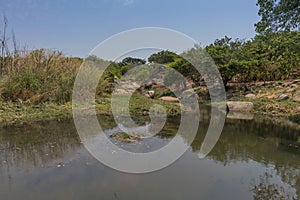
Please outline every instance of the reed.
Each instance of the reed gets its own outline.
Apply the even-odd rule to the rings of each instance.
[[[13,54],[1,57],[2,74],[0,80],[0,94],[5,101],[20,101],[18,102],[28,101],[33,104],[38,104],[46,102],[61,104],[71,101],[73,86],[77,71],[82,63],[82,59],[76,58],[65,57],[61,52],[42,49],[29,51],[17,51]]]

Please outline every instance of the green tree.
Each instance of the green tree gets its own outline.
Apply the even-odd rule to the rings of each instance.
[[[142,65],[146,63],[146,61],[142,59],[139,58],[127,57],[123,59],[121,63],[118,63],[122,66],[127,66],[125,65],[131,66]]]
[[[162,51],[151,55],[148,59],[149,62],[151,62],[159,64],[167,64],[175,61],[176,58],[178,58],[178,55],[172,52],[168,51]]]
[[[205,49],[212,58],[217,66],[221,74],[225,88],[227,84],[235,75],[236,75],[242,72],[242,67],[246,68],[247,64],[246,62],[241,62],[243,56],[241,54],[241,49],[244,45],[244,41],[238,40],[232,41],[232,39],[226,36],[225,37],[221,39],[217,39],[214,43],[205,47]]]
[[[300,16],[300,1],[298,0],[258,0],[257,5],[258,7],[259,5],[259,11],[258,13],[260,17],[261,15],[261,21],[256,24],[255,23],[256,31],[259,33],[272,32],[276,31],[275,32],[284,30],[289,31],[294,30],[298,30],[299,32]]]

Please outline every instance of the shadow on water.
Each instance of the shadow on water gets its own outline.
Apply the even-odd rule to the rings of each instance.
[[[56,121],[47,121],[20,127],[8,127],[0,129],[0,199],[117,199],[269,199],[296,199],[300,194],[300,146],[298,142],[299,132],[287,127],[280,127],[271,123],[262,122],[258,120],[227,120],[220,139],[214,148],[205,159],[200,159],[196,156],[200,149],[208,127],[209,117],[209,110],[203,109],[198,133],[189,150],[176,162],[167,168],[153,173],[137,175],[126,174],[115,171],[103,165],[91,157],[81,143],[72,120]],[[135,143],[126,143],[111,139],[114,143],[127,150],[141,152],[151,151],[160,148],[168,143],[176,134],[180,118],[173,118],[168,120],[162,132],[154,137]],[[106,130],[113,129],[116,125],[111,116],[101,116],[100,125]],[[138,117],[134,119],[142,125],[146,122],[147,118]],[[183,138],[183,142],[189,139]]]

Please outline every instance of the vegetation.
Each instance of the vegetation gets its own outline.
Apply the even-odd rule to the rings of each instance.
[[[151,63],[162,64],[174,69],[184,76],[196,87],[200,86],[203,78],[198,72],[185,58],[195,54],[203,49],[211,56],[219,70],[226,87],[230,82],[281,81],[300,77],[300,53],[299,49],[300,43],[299,20],[299,1],[293,0],[258,0],[259,14],[262,20],[255,25],[258,34],[250,40],[233,39],[226,36],[202,48],[199,45],[181,55],[168,51],[156,52],[147,59]],[[2,112],[0,112],[1,117],[5,117],[4,113],[10,113],[9,109],[15,113],[24,112],[17,117],[17,114],[2,120],[30,118],[36,114],[35,108],[44,109],[51,113],[57,113],[52,111],[64,106],[70,109],[70,105],[74,81],[79,67],[83,64],[83,58],[66,57],[60,52],[42,49],[29,51],[18,46],[14,35],[7,37],[7,30],[8,22],[4,15],[2,29],[0,33],[0,100]],[[109,112],[109,105],[107,99],[113,91],[115,81],[136,66],[141,65],[147,66],[144,59],[128,57],[119,62],[104,61],[94,56],[89,56],[84,63],[95,66],[104,64],[109,67],[104,71],[96,91],[97,107],[99,111],[103,108],[103,112]],[[131,105],[135,113],[141,113],[149,108],[152,100],[146,99],[138,95],[134,95],[135,101],[140,102],[140,106]],[[171,69],[169,74],[163,78],[166,83],[182,84],[184,88],[186,83],[177,83]],[[174,115],[179,113],[176,106],[172,105],[168,107],[169,114]],[[147,76],[148,71],[143,69],[138,72],[138,77],[142,78]],[[46,110],[45,106],[49,106],[50,110]],[[258,102],[256,105],[265,105]]]
[[[296,115],[289,116],[289,120],[290,120],[296,123],[300,124],[300,114],[296,114]]]
[[[120,133],[119,133],[111,135],[110,137],[115,139],[116,140],[129,143],[134,142],[140,140],[140,138],[138,137],[132,136],[124,132]]]
[[[70,102],[72,93],[73,84],[76,76],[76,72],[83,60],[79,58],[66,58],[59,52],[53,52],[42,49],[25,52],[23,56],[18,54],[5,57],[2,78],[1,76],[0,89],[1,95],[4,101],[8,101],[21,102],[28,101],[35,105],[41,103],[50,102],[60,104]]]
[[[280,80],[284,80],[290,78],[296,78],[300,75],[294,73],[300,71],[300,52],[298,48],[300,44],[300,32],[294,32],[282,31],[282,32],[262,34],[257,35],[252,40],[244,41],[237,39],[232,42],[232,39],[225,36],[224,38],[215,41],[214,44],[205,47],[206,50],[214,60],[223,78],[225,86],[229,80],[230,81],[234,79],[239,82],[263,81]]]
[[[260,8],[258,14],[262,17],[261,21],[256,24],[255,23],[256,30],[257,32],[262,33],[270,32],[285,31],[290,31],[294,30],[299,31],[300,17],[300,2],[297,0],[258,0],[257,4]]]
[[[300,32],[292,31],[281,31],[279,32],[271,32],[264,34],[258,34],[253,39],[246,41],[238,39],[234,40],[226,36],[224,38],[218,39],[212,44],[209,45],[203,48],[212,58],[220,71],[225,87],[229,81],[241,82],[264,81],[271,81],[286,80],[290,78],[296,78],[300,77],[300,53],[299,49],[300,43]],[[183,75],[194,81],[197,81],[201,80],[200,75],[191,64],[182,57],[167,51],[162,51],[150,56],[149,62],[152,62],[166,65],[173,68]],[[184,54],[186,57],[201,47],[197,46]]]

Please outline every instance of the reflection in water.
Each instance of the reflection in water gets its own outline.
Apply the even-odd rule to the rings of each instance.
[[[47,122],[43,122],[23,127],[8,128],[0,129],[0,156],[2,169],[5,165],[9,169],[10,167],[24,169],[34,168],[38,166],[48,166],[53,160],[64,157],[66,151],[71,151],[77,148],[80,144],[79,137],[77,137],[74,127],[71,121],[67,121],[59,123],[55,121],[51,121]]]
[[[135,175],[120,173],[103,166],[90,156],[81,144],[72,121],[68,120],[59,122],[55,121],[42,122],[28,126],[0,129],[0,193],[1,199],[151,199],[270,199],[296,199],[300,194],[300,152],[297,141],[300,133],[294,130],[259,121],[231,120],[227,121],[219,141],[215,147],[205,159],[198,159],[197,155],[200,149],[208,127],[209,115],[208,110],[202,110],[202,115],[198,133],[190,148],[182,158],[168,168],[149,174]],[[112,141],[124,149],[145,152],[159,148],[169,142],[176,134],[179,119],[169,119],[163,131],[152,139],[148,138],[143,142],[130,144]],[[102,116],[101,126],[106,129],[110,129],[116,126],[111,116]],[[188,138],[183,138],[182,145],[186,145]],[[146,119],[139,118],[139,123],[144,124]]]
[[[258,183],[254,185],[252,190],[254,194],[253,196],[255,200],[262,200],[269,199],[267,200],[275,199],[273,200],[282,199],[297,199],[297,195],[296,195],[290,192],[292,191],[294,192],[293,188],[289,187],[289,185],[281,186],[275,183],[272,183],[272,174],[267,172],[264,175],[260,176],[259,182]]]

